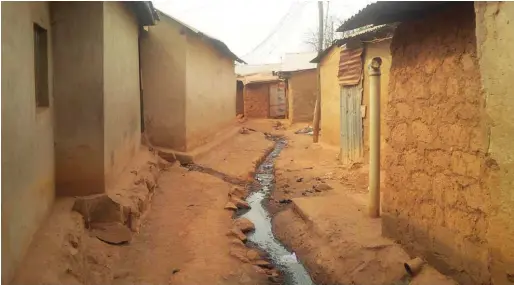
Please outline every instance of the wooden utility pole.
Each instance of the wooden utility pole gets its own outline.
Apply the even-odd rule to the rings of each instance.
[[[313,124],[313,143],[317,143],[319,139],[320,124],[321,112],[321,91],[320,62],[318,62],[317,65],[318,82],[317,83],[318,86],[317,91],[317,96],[314,113]],[[318,47],[318,57],[320,56],[323,50],[323,2],[318,0],[319,24]]]

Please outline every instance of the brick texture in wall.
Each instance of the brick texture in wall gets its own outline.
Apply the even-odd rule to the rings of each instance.
[[[401,241],[412,254],[421,255],[442,272],[450,275],[462,284],[487,284],[489,279],[487,239],[488,217],[491,210],[489,192],[482,179],[485,175],[484,164],[485,151],[483,121],[484,100],[481,90],[476,51],[474,12],[472,3],[460,3],[440,12],[431,14],[419,21],[402,23],[396,30],[391,47],[392,65],[390,72],[389,97],[385,113],[388,143],[385,152],[385,180],[383,210],[383,230],[385,235]]]
[[[245,117],[250,118],[268,118],[269,114],[269,83],[264,83],[260,84],[250,84],[245,86],[244,95],[244,113]]]

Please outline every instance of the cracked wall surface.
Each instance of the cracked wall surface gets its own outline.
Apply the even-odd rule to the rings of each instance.
[[[396,31],[391,45],[392,63],[390,74],[388,103],[385,112],[387,140],[385,152],[385,177],[383,212],[383,231],[385,235],[401,241],[410,253],[421,255],[443,273],[453,277],[462,284],[479,284],[488,283],[490,279],[487,239],[491,209],[491,196],[485,179],[488,175],[485,158],[487,148],[484,123],[484,97],[481,88],[475,37],[475,15],[472,2],[456,4],[445,10],[434,13],[420,20],[400,24]]]

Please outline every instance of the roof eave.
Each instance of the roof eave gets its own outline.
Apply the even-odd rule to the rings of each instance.
[[[127,2],[136,16],[140,25],[143,26],[152,26],[156,24],[157,23],[155,22],[159,20],[159,17],[151,1],[135,1],[131,2]]]
[[[408,1],[404,2],[400,1],[385,1],[383,2],[377,2],[367,6],[343,23],[336,31],[338,32],[342,32],[369,25],[380,25],[406,21],[420,18],[425,16],[431,12],[439,9],[447,5],[451,5],[452,2],[435,1],[429,2],[420,2]]]

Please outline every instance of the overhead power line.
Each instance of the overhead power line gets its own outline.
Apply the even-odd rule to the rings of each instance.
[[[283,16],[279,22],[271,32],[254,48],[250,52],[246,53],[243,57],[248,57],[249,55],[258,53],[258,51],[267,45],[273,39],[276,34],[280,32],[283,28],[291,19],[296,18],[295,15],[301,14],[301,13],[308,2],[300,2],[296,0],[291,5],[287,13]]]

